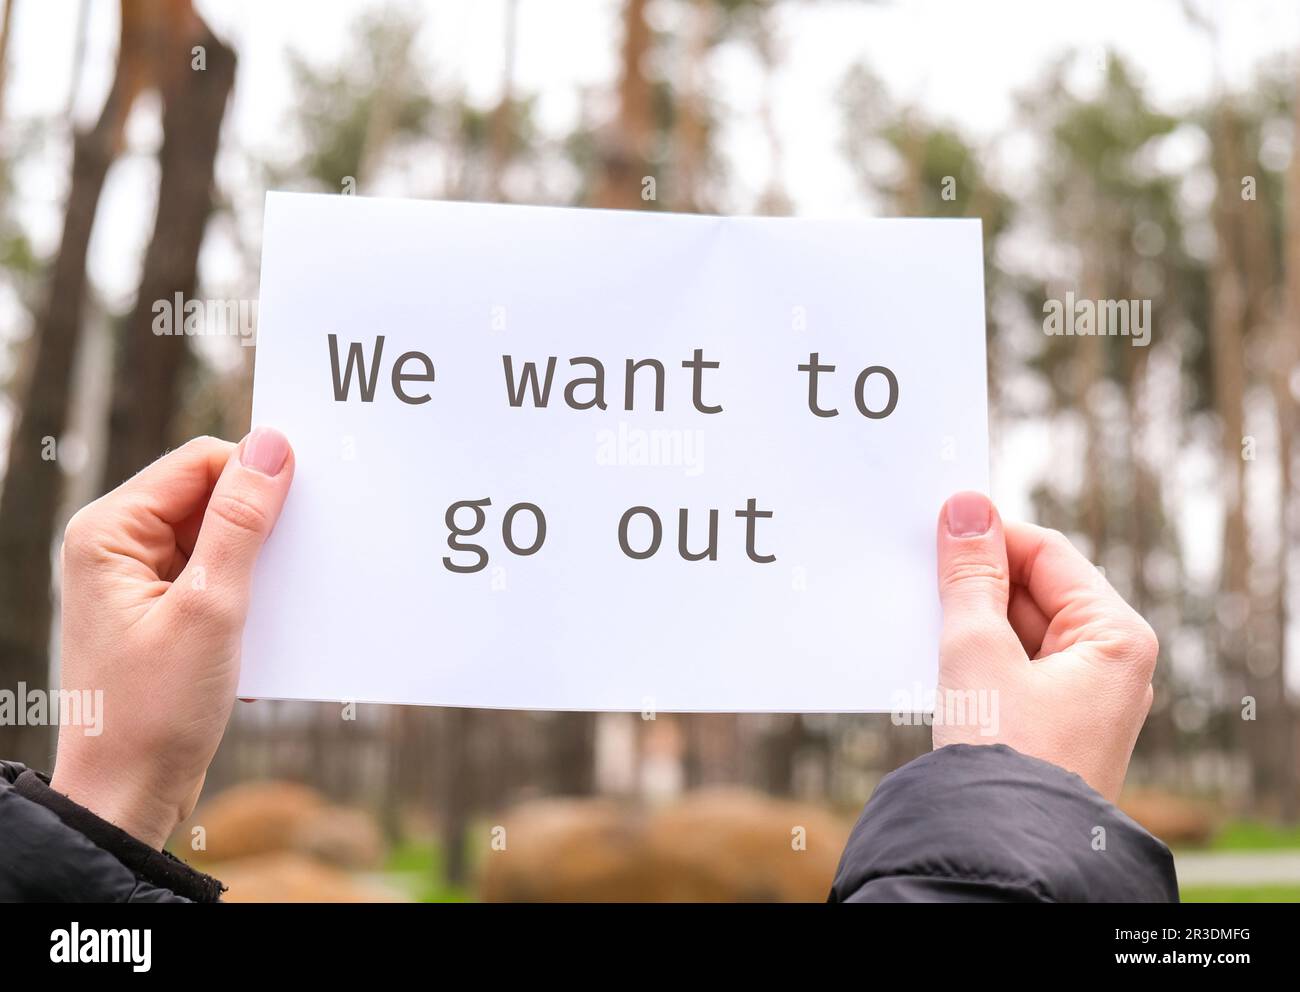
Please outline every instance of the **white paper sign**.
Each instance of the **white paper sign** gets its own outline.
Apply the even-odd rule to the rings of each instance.
[[[737,218],[271,194],[266,207],[252,423],[281,428],[296,449],[296,481],[259,565],[245,638],[240,696],[515,708],[682,711],[890,711],[934,686],[939,626],[934,541],[938,509],[954,490],[988,488],[982,243],[978,221]]]

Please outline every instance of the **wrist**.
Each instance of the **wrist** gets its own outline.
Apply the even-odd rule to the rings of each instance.
[[[135,780],[128,774],[111,774],[93,773],[71,760],[65,760],[60,754],[51,781],[52,789],[156,850],[160,850],[181,819],[179,807],[161,797],[158,792]]]

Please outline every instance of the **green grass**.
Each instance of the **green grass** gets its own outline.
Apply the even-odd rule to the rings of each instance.
[[[442,854],[440,846],[435,840],[424,839],[408,841],[392,849],[384,870],[393,885],[400,887],[422,902],[468,902],[474,899],[469,889],[447,886],[442,883]],[[1180,893],[1183,902],[1211,903],[1300,902],[1300,884],[1295,885],[1185,886]],[[1256,848],[1276,849],[1290,846],[1277,841],[1287,833],[1274,828],[1242,823],[1233,825],[1231,832],[1224,832],[1228,843],[1218,849],[1241,850]]]
[[[434,838],[411,839],[393,848],[383,869],[393,885],[399,887],[421,902],[470,902],[474,897],[470,888],[450,886],[443,884],[443,858],[440,844]],[[1234,821],[1227,824],[1215,837],[1209,846],[1200,850],[1235,851],[1300,849],[1300,827],[1286,827],[1251,821]],[[1300,884],[1267,885],[1190,886],[1182,888],[1181,897],[1184,902],[1219,903],[1300,902]],[[469,854],[472,867],[481,860],[482,852],[471,844]]]
[[[1300,849],[1300,825],[1284,826],[1261,822],[1241,820],[1228,822],[1213,838],[1208,849],[1230,851]]]
[[[436,869],[441,870],[442,860],[440,846],[428,840],[415,841],[407,840],[392,849],[383,869],[390,872],[432,872]]]
[[[384,869],[392,883],[411,893],[412,897],[421,902],[435,903],[472,901],[472,896],[468,888],[446,885],[443,881],[443,859],[440,845],[430,840],[404,842],[392,849]]]
[[[1227,823],[1218,831],[1207,846],[1194,850],[1213,852],[1260,852],[1300,850],[1300,826],[1284,826],[1272,823],[1247,820],[1234,820]],[[1207,885],[1193,885],[1182,888],[1181,897],[1184,902],[1252,903],[1265,902],[1300,902],[1300,884],[1293,883],[1275,884]]]
[[[1181,889],[1180,896],[1182,901],[1192,903],[1249,903],[1272,902],[1300,902],[1300,885],[1260,885],[1256,886],[1191,886]]]

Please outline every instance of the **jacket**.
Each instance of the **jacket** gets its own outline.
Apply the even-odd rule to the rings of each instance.
[[[973,902],[1178,901],[1178,892],[1172,857],[1166,846],[1092,790],[1076,775],[1003,746],[953,745],[924,755],[883,778],[849,837],[832,886],[831,902],[951,901]],[[0,902],[218,902],[223,885],[165,852],[157,851],[51,789],[46,778],[15,763],[0,761]]]
[[[0,902],[215,902],[223,889],[220,882],[189,867],[167,852],[155,850],[50,788],[47,778],[14,762],[0,761]]]
[[[951,745],[916,759],[882,779],[850,835],[832,886],[832,902],[1178,902],[1178,889],[1173,860],[1168,848],[1071,772],[1001,745]]]

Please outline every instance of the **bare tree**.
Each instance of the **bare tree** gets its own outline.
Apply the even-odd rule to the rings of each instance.
[[[11,35],[12,16],[16,0],[6,0],[3,13],[0,17],[0,109],[2,111],[8,61],[8,52]]]
[[[1276,639],[1275,687],[1279,697],[1281,722],[1275,751],[1279,772],[1279,812],[1284,822],[1293,823],[1300,817],[1300,790],[1297,767],[1300,762],[1297,734],[1297,716],[1287,689],[1287,657],[1291,555],[1295,524],[1300,508],[1295,492],[1296,479],[1293,469],[1298,417],[1291,383],[1300,372],[1300,350],[1297,346],[1297,334],[1300,329],[1300,137],[1293,141],[1286,183],[1282,312],[1274,324],[1274,349],[1270,382],[1277,423],[1280,494],[1277,570],[1275,583]],[[1293,135],[1300,136],[1300,76],[1298,72],[1292,95]]]
[[[642,197],[642,180],[648,175],[654,134],[653,88],[644,71],[653,44],[653,35],[645,16],[648,0],[625,0],[623,11],[624,34],[618,90],[617,114],[601,137],[601,162],[591,198],[591,206],[618,209],[640,209],[646,205]]]
[[[74,136],[71,178],[60,245],[51,268],[45,304],[38,317],[23,380],[17,388],[17,414],[8,451],[8,465],[0,501],[0,683],[12,686],[20,682],[42,687],[49,679],[48,650],[52,613],[51,589],[52,555],[57,517],[63,493],[63,469],[56,452],[67,424],[70,381],[80,339],[87,284],[85,259],[106,174],[121,150],[124,124],[136,97],[150,82],[157,20],[153,5],[137,0],[122,0],[118,62],[111,87],[96,124]],[[6,755],[39,766],[48,765],[50,737],[46,727],[0,727]]]
[[[234,83],[236,60],[233,50],[220,41],[186,2],[164,7],[164,46],[159,50],[158,80],[164,108],[157,212],[135,303],[119,338],[108,434],[108,450],[101,488],[106,492],[159,456],[172,440],[171,429],[179,403],[179,383],[189,355],[188,338],[183,334],[154,334],[155,302],[163,301],[170,306],[178,293],[188,300],[196,291],[198,257],[212,203],[212,187],[219,136],[228,98]],[[183,314],[174,314],[175,330],[179,330]]]

